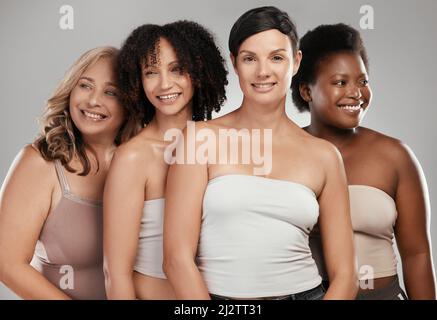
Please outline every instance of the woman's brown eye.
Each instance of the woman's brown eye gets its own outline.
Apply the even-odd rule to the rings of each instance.
[[[279,56],[275,56],[271,59],[278,62],[283,60],[283,57]]]
[[[81,88],[88,89],[90,88],[90,86],[84,83],[83,83],[79,84],[80,89]]]

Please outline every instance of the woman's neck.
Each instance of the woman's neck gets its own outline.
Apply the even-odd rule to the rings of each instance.
[[[107,163],[109,164],[116,149],[115,141],[115,136],[108,136],[103,139],[101,138],[97,138],[83,137],[83,141],[85,145],[87,152],[91,153],[91,157],[96,156],[99,163]]]
[[[265,104],[261,104],[244,98],[241,106],[238,111],[238,123],[242,128],[253,129],[271,129],[273,133],[278,132],[284,123],[288,124],[293,123],[287,116],[285,110],[285,97],[275,103]]]
[[[191,121],[192,117],[191,106],[187,106],[178,113],[174,115],[166,115],[161,113],[157,110],[156,114],[148,125],[151,131],[152,130],[159,140],[163,140],[166,132],[171,129],[177,129],[181,130],[185,128],[187,124],[187,121]]]
[[[346,147],[351,142],[356,138],[359,130],[358,128],[354,128],[344,129],[331,126],[328,126],[312,120],[310,126],[306,127],[306,131],[312,135],[326,140],[330,142],[335,145],[338,149],[342,149]]]

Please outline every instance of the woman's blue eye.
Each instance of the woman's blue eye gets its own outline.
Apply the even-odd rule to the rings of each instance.
[[[117,96],[117,93],[113,91],[106,91],[105,93],[110,96],[115,96],[113,97]]]

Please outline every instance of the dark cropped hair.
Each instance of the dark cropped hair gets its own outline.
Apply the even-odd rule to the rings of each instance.
[[[321,25],[305,34],[300,41],[300,46],[299,48],[302,52],[302,59],[299,70],[292,80],[292,98],[295,105],[300,112],[309,111],[309,104],[301,97],[299,88],[301,84],[312,84],[316,80],[318,69],[324,59],[333,54],[343,52],[349,52],[357,54],[361,56],[367,71],[368,69],[368,56],[359,32],[350,26],[341,23],[332,25]]]
[[[119,56],[119,84],[121,92],[121,100],[130,113],[134,115],[140,125],[148,124],[155,115],[155,108],[147,98],[142,85],[142,66],[150,59],[155,63],[158,56],[160,38],[165,38],[172,46],[176,54],[182,70],[189,75],[193,85],[194,92],[192,104],[193,121],[210,120],[213,109],[217,113],[226,99],[225,87],[228,83],[225,62],[210,32],[199,24],[189,21],[178,21],[163,25],[146,24],[135,29],[129,36],[121,48]]]
[[[233,56],[237,57],[239,48],[246,39],[255,34],[268,30],[275,29],[288,36],[291,41],[294,55],[296,54],[297,50],[298,36],[296,27],[286,12],[282,11],[275,7],[271,6],[265,6],[263,7],[255,8],[248,11],[238,18],[238,19],[234,24],[231,30],[228,43],[229,49]]]

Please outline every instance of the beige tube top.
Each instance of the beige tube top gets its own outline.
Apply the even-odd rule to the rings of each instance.
[[[393,247],[394,231],[394,227],[397,217],[397,213],[395,201],[385,192],[377,188],[364,185],[349,185],[350,204],[352,224],[354,232],[354,239],[358,270],[360,280],[380,278],[397,274],[397,260]],[[325,280],[327,278],[318,228],[315,228],[310,236],[310,246],[315,260],[319,268],[320,273]]]

